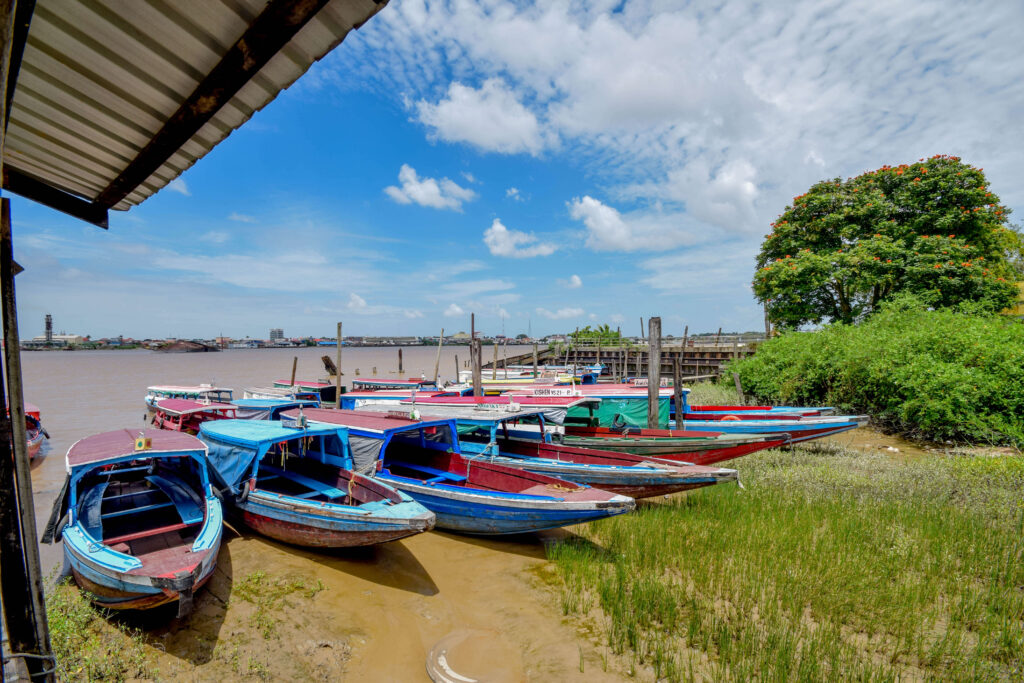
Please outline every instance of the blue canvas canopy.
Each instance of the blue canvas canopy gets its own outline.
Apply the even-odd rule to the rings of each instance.
[[[239,399],[232,402],[237,408],[236,414],[238,419],[251,420],[278,420],[282,412],[300,407],[305,408],[312,408],[320,406],[317,400],[301,399],[261,399],[251,398],[249,399]]]
[[[208,446],[208,460],[215,476],[219,479],[221,484],[237,494],[241,483],[255,474],[259,461],[277,444],[302,439],[300,450],[304,448],[304,439],[308,437],[320,438],[319,451],[323,453],[330,451],[348,460],[348,466],[351,467],[347,432],[343,428],[318,426],[303,428],[288,427],[277,421],[218,420],[202,423],[199,438]]]

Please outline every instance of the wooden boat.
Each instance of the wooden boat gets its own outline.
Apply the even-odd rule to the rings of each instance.
[[[151,416],[155,409],[156,402],[164,399],[173,398],[222,403],[231,403],[233,394],[232,390],[213,386],[209,384],[199,385],[156,385],[148,387],[145,402]]]
[[[289,390],[293,392],[298,392],[302,394],[299,398],[304,398],[309,394],[314,394],[322,407],[333,407],[337,399],[337,385],[324,381],[300,380],[296,380],[293,385],[290,380],[279,379],[274,381],[274,387]]]
[[[723,419],[705,420],[687,419],[683,421],[684,430],[672,430],[677,434],[694,430],[710,430],[736,436],[760,434],[789,434],[791,443],[797,443],[836,434],[868,424],[868,416],[839,415],[840,416],[819,416],[803,417],[797,420],[727,420]]]
[[[565,446],[551,442],[551,435],[545,431],[545,413],[542,409],[513,406],[502,411],[487,405],[481,407],[463,406],[432,406],[423,408],[432,415],[423,419],[430,421],[456,419],[462,453],[475,462],[482,461],[560,478],[638,499],[739,480],[735,470],[646,458],[631,454]],[[388,410],[385,405],[365,409],[375,412]],[[530,431],[523,431],[523,427],[535,427]]]
[[[236,408],[236,418],[244,420],[279,420],[282,413],[286,411],[298,408],[311,408],[320,407],[317,399],[263,398],[245,398],[236,400],[232,403]]]
[[[346,427],[354,453],[368,460],[371,456],[379,462],[376,477],[411,496],[436,514],[438,527],[465,533],[488,535],[522,533],[565,526],[624,513],[634,509],[635,503],[632,498],[568,481],[462,455],[455,420],[420,419],[403,410],[390,413],[321,409],[302,412],[305,418],[317,423]],[[284,414],[285,419],[300,419],[299,410]]]
[[[233,404],[221,403],[209,403],[184,399],[164,399],[157,402],[151,424],[157,428],[162,429],[197,434],[202,423],[211,420],[236,418],[237,407]]]
[[[215,495],[208,477],[205,445],[193,436],[171,431],[151,429],[113,431],[85,438],[72,445],[66,456],[68,476],[43,539],[51,543],[62,538],[65,558],[77,583],[86,591],[94,602],[110,609],[146,609],[177,600],[179,617],[190,612],[193,593],[208,580],[215,566],[221,540],[223,518],[220,500]],[[66,526],[59,528],[57,522],[66,512]]]
[[[396,378],[392,379],[375,377],[369,378],[356,378],[352,380],[352,385],[354,389],[366,390],[385,389],[410,389],[423,387],[434,386],[433,380],[410,378],[406,379]]]
[[[219,420],[202,424],[200,438],[209,446],[209,461],[215,477],[227,490],[226,502],[250,528],[270,538],[295,545],[314,547],[353,547],[387,542],[430,530],[434,525],[435,515],[407,495],[381,482],[353,471],[353,459],[346,432],[336,427],[293,428],[276,421]]]
[[[40,408],[26,401],[24,407],[26,418],[26,427],[27,453],[30,460],[34,458],[41,449],[44,439],[48,439],[49,435],[42,425]]]

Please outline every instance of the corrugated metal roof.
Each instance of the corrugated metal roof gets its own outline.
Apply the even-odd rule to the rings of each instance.
[[[188,98],[267,6],[268,0],[210,0],[183,2],[168,0],[37,0],[17,81],[6,138],[4,165],[91,202],[116,179]],[[190,139],[147,179],[110,208],[125,210],[145,200],[183,172],[299,78],[313,64],[341,42],[350,30],[361,25],[387,3],[370,0],[331,0]]]

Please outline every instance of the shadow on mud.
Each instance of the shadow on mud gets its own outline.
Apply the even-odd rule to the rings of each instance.
[[[400,540],[372,546],[342,549],[309,550],[302,548],[289,548],[291,552],[298,554],[314,563],[379,585],[398,589],[425,596],[432,596],[438,593],[439,589],[425,568]]]
[[[434,531],[449,539],[499,552],[513,553],[536,560],[548,560],[547,548],[552,545],[564,543],[589,546],[596,557],[601,557],[608,553],[605,549],[565,528],[558,528],[543,531],[521,534],[494,536],[476,536]]]
[[[111,619],[137,630],[148,645],[195,665],[205,664],[214,658],[214,650],[219,640],[219,634],[224,622],[233,581],[233,575],[229,541],[238,536],[229,526],[224,526],[222,543],[217,560],[217,565],[210,579],[195,596],[192,614],[180,619],[176,618],[178,606],[176,602],[149,610],[114,613]]]

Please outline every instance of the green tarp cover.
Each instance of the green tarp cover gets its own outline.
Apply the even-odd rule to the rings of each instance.
[[[647,397],[641,398],[603,398],[598,406],[593,409],[593,416],[598,419],[599,426],[609,427],[613,424],[616,415],[620,415],[620,421],[630,426],[647,427]],[[659,413],[658,426],[664,428],[668,426],[670,406],[670,397],[659,398]],[[586,419],[590,417],[591,411],[588,406],[569,407],[568,418],[579,418]]]

